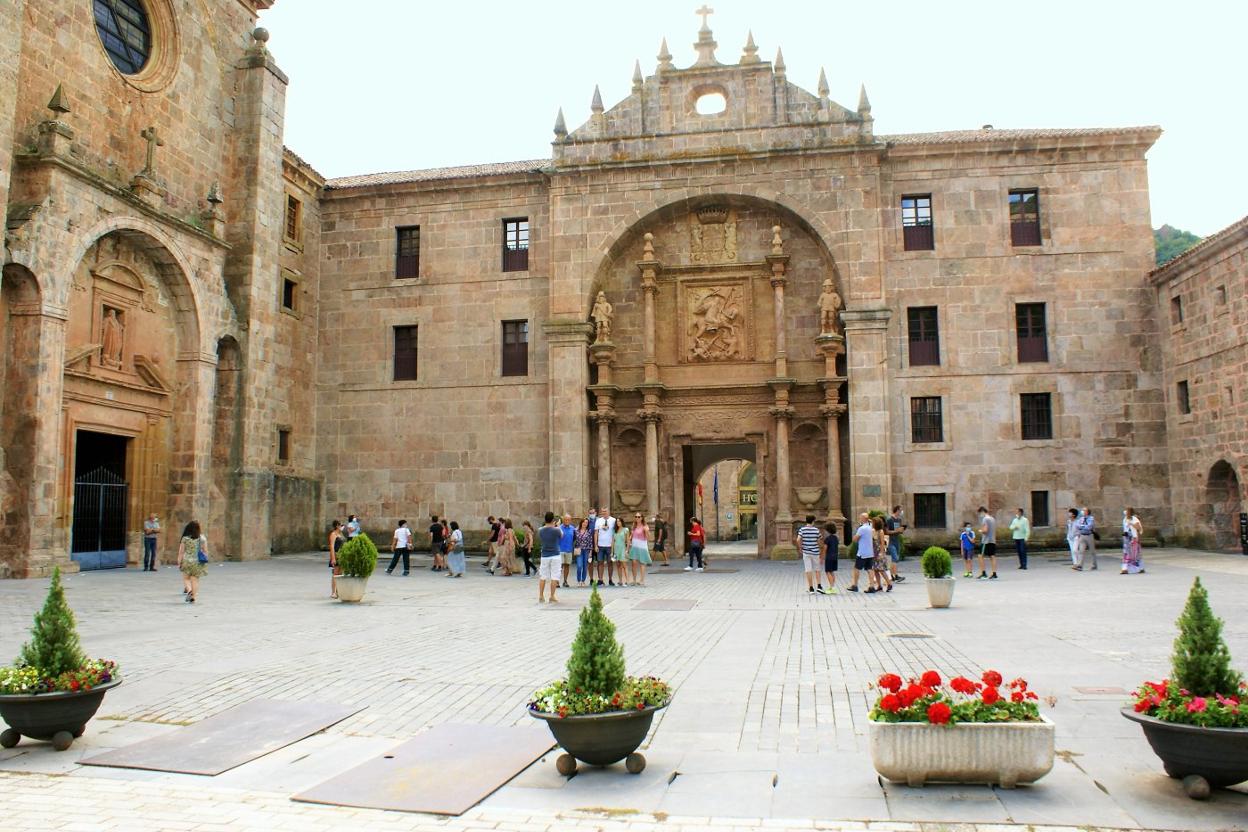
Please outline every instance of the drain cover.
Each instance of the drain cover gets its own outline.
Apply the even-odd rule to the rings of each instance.
[[[931,639],[936,637],[934,634],[926,633],[898,632],[885,634],[885,638],[908,639]]]

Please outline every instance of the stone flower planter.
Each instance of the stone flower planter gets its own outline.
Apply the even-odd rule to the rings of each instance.
[[[1136,713],[1132,708],[1124,708],[1121,712],[1124,717],[1140,724],[1151,747],[1162,761],[1165,772],[1171,777],[1182,778],[1194,775],[1204,778],[1212,787],[1225,787],[1248,780],[1248,728],[1213,728],[1165,722],[1152,716]]]
[[[944,578],[925,578],[927,592],[930,608],[948,608],[951,604],[957,580],[949,576]]]
[[[75,738],[82,736],[86,725],[98,710],[107,691],[122,683],[119,677],[85,691],[0,695],[0,716],[9,727],[0,736],[0,746],[7,748],[15,747],[22,737],[39,740],[50,740],[58,751],[68,750]]]
[[[1000,785],[1004,788],[1035,782],[1051,770],[1054,762],[1055,732],[1053,723],[1042,717],[1042,722],[978,723],[963,723],[955,725],[934,725],[926,723],[869,722],[869,747],[874,768],[888,780],[913,786],[921,786],[929,782]]]
[[[664,705],[629,711],[614,711],[601,714],[578,715],[561,718],[556,714],[530,710],[528,715],[546,722],[556,742],[566,753],[557,760],[558,771],[567,777],[576,771],[576,760],[595,766],[607,766],[625,759],[628,772],[636,774],[644,770],[646,763],[644,756],[636,752],[648,733],[654,714]]]
[[[368,578],[339,576],[336,580],[339,600],[343,602],[358,602],[362,600],[367,586]]]

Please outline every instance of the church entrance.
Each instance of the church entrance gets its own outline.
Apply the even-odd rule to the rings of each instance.
[[[721,557],[732,556],[757,557],[760,551],[759,538],[765,537],[759,523],[759,485],[756,466],[756,447],[751,441],[726,443],[685,445],[682,450],[684,479],[682,489],[686,509],[684,523],[687,531],[689,518],[698,517],[707,533],[707,552]]]
[[[129,438],[86,430],[77,430],[75,441],[75,463],[71,555],[82,570],[125,567],[128,496],[129,487],[126,477],[126,467]]]

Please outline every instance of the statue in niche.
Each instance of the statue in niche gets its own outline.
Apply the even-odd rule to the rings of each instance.
[[[613,308],[606,298],[605,292],[599,291],[591,313],[591,318],[595,327],[595,343],[610,342]]]
[[[743,357],[742,333],[744,304],[741,286],[731,287],[712,287],[697,294],[691,311],[689,359],[705,361],[726,360]]]
[[[842,306],[842,300],[840,296],[835,290],[833,280],[829,278],[823,282],[823,290],[818,302],[820,313],[820,334],[825,335],[834,334],[838,332],[837,314]]]
[[[125,330],[124,322],[117,310],[111,307],[105,307],[101,327],[101,347],[100,354],[102,366],[117,369],[121,369]]]

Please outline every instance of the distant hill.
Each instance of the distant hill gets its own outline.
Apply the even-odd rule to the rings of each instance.
[[[1172,227],[1167,224],[1154,230],[1155,252],[1155,260],[1157,265],[1161,265],[1181,254],[1199,242],[1201,238],[1190,232]]]

